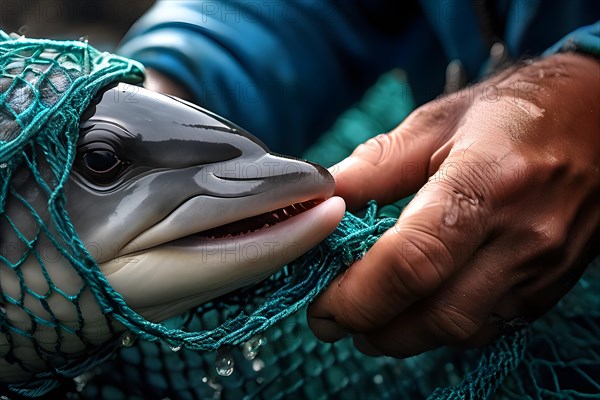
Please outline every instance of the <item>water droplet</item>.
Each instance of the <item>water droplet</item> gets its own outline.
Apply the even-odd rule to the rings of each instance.
[[[377,385],[379,385],[383,383],[383,376],[379,374],[378,374],[373,377],[373,382]]]
[[[234,360],[233,356],[231,352],[228,348],[221,348],[217,353],[216,357],[216,361],[215,365],[217,373],[221,376],[229,376],[233,373],[234,369]]]
[[[177,352],[181,350],[182,346],[183,345],[179,345],[175,346],[170,346],[170,350],[174,352]]]
[[[2,314],[6,314],[7,312],[6,308],[5,308],[2,306],[0,306],[0,313]],[[0,399],[1,400],[1,397]]]
[[[81,393],[90,379],[93,377],[93,373],[85,373],[83,374],[78,376],[72,379],[76,385],[76,388],[77,392]]]
[[[255,335],[247,341],[242,345],[242,353],[244,357],[248,360],[253,360],[257,356],[261,346],[264,344],[264,338],[260,335]]]
[[[258,372],[264,368],[265,366],[265,364],[263,360],[259,358],[255,358],[252,363],[252,367],[253,371]]]
[[[136,339],[137,338],[135,334],[129,331],[127,331],[122,335],[121,340],[121,345],[124,347],[130,347],[135,343]]]
[[[257,384],[259,384],[259,385],[263,383],[264,382],[264,378],[262,377],[257,377],[256,380]]]
[[[5,162],[1,163],[0,164],[0,169],[4,169],[8,167],[8,164]]]

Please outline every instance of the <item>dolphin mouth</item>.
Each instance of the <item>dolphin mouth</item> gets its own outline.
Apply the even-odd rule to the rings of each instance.
[[[343,218],[345,207],[344,200],[337,196],[329,197],[325,195],[279,208],[267,213],[259,212],[253,217],[247,217],[231,222],[182,235],[172,235],[172,239],[124,257],[118,257],[101,265],[102,271],[107,277],[114,289],[127,294],[126,300],[129,305],[143,314],[148,320],[161,321],[210,300],[243,287],[255,284],[267,278],[280,268],[309,251],[330,235]],[[164,285],[177,290],[158,291]]]
[[[188,236],[211,240],[215,240],[227,238],[232,238],[253,233],[259,231],[263,230],[290,219],[323,203],[326,199],[316,199],[307,201],[300,202],[257,215],[245,218],[190,235]]]

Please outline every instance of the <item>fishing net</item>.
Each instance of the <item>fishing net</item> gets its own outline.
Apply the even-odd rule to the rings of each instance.
[[[0,61],[2,65],[0,108],[1,239],[0,278],[0,360],[2,367],[17,365],[29,374],[26,379],[3,378],[0,394],[7,396],[132,399],[166,398],[188,399],[209,398],[427,398],[486,398],[493,394],[508,398],[592,398],[600,393],[599,286],[598,268],[590,267],[575,289],[547,316],[529,327],[516,330],[483,349],[464,351],[442,349],[405,360],[369,358],[358,353],[347,339],[334,344],[318,343],[305,324],[304,308],[340,272],[363,254],[398,217],[401,206],[378,208],[372,202],[362,217],[346,214],[338,229],[316,248],[261,283],[224,296],[161,324],[151,323],[132,311],[111,287],[76,234],[65,208],[64,186],[73,162],[79,117],[99,88],[116,81],[141,82],[141,67],[133,61],[97,51],[84,42],[62,42],[16,38],[0,33]],[[383,125],[403,118],[388,105],[398,106],[407,96],[394,98],[396,91],[406,87],[395,78],[366,96],[361,118],[388,113]],[[107,333],[100,342],[90,334],[83,305],[90,298],[104,318],[103,328]],[[42,261],[46,243],[71,264],[69,270],[54,271]],[[21,190],[23,181],[34,179],[43,207],[34,207],[39,198]],[[70,304],[76,324],[66,323],[55,304]],[[62,346],[69,334],[81,341],[75,350]],[[57,284],[58,280],[72,283],[67,288]]]
[[[110,317],[125,304],[122,298],[110,288],[72,226],[65,208],[64,188],[74,159],[75,147],[79,134],[79,117],[99,88],[118,80],[140,83],[143,77],[141,66],[133,61],[97,51],[82,41],[59,42],[12,37],[0,31],[0,61],[2,74],[0,78],[0,228],[2,243],[0,259],[0,352],[3,381],[10,379],[6,371],[15,364],[32,379],[23,393],[38,395],[57,385],[52,376],[75,376],[88,367],[107,357],[107,349],[92,342],[84,331],[89,330],[80,305],[84,297],[92,295],[105,318],[108,332],[114,332]],[[43,260],[45,251],[56,250],[55,256],[65,258],[73,268],[68,271],[51,271]],[[75,325],[66,323],[64,316],[57,313],[58,304],[69,304],[68,314],[74,314]],[[81,341],[77,349],[65,349],[62,345],[66,335],[76,335]],[[56,284],[55,274],[64,273],[73,285],[67,288]],[[35,185],[35,195],[23,189]],[[17,385],[9,387],[11,391],[22,392]],[[35,203],[43,205],[35,209]]]

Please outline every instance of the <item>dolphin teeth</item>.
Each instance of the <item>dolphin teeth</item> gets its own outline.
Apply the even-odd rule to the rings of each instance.
[[[297,203],[272,211],[230,223],[201,232],[195,234],[192,236],[199,236],[208,239],[228,238],[243,235],[267,228],[301,213],[318,205],[323,200],[311,200],[300,203]]]

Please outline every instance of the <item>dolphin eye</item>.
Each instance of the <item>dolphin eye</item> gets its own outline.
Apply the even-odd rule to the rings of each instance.
[[[87,152],[83,156],[83,160],[87,167],[96,172],[100,173],[104,173],[108,172],[117,166],[121,162],[118,158],[114,153],[107,150],[95,150]]]
[[[112,151],[104,149],[98,149],[94,150],[89,150],[81,155],[79,164],[80,166],[80,171],[89,179],[93,182],[99,184],[107,184],[112,182],[120,175],[127,163],[122,160]]]

